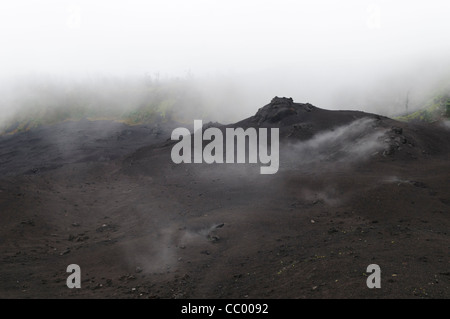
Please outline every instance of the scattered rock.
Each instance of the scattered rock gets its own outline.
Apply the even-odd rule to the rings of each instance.
[[[328,232],[330,234],[336,233],[339,231],[335,228],[333,227],[329,229]]]
[[[34,220],[30,219],[28,220],[23,221],[20,223],[24,225],[35,226],[35,224]]]
[[[76,241],[79,242],[85,241],[85,240],[89,239],[89,236],[81,236],[77,237]]]
[[[103,286],[103,285],[99,283],[100,284],[95,285],[97,286],[92,287],[92,290],[96,290],[102,288]]]
[[[102,226],[97,228],[96,231],[98,232],[111,231],[115,231],[117,230],[117,226],[108,224],[103,224]]]
[[[65,255],[71,252],[71,250],[69,249],[67,249],[59,254],[62,256]]]
[[[421,256],[423,257],[419,257],[419,261],[424,262],[428,262],[428,258],[425,256]]]
[[[401,135],[403,133],[403,129],[399,127],[393,127],[391,128],[391,132],[393,132],[393,133]]]
[[[213,241],[211,242],[215,242],[219,241],[220,237],[216,235],[208,235],[208,240]]]
[[[411,181],[411,184],[415,186],[416,187],[423,188],[427,188],[427,185],[425,183],[417,181]]]

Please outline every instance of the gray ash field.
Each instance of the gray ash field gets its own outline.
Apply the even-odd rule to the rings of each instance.
[[[259,164],[173,164],[170,155],[174,141],[169,140],[173,128],[187,124],[161,123],[157,126],[129,125],[108,121],[83,121],[59,123],[0,138],[0,298],[450,298],[450,292],[450,160],[450,130],[439,124],[408,124],[378,115],[354,111],[330,111],[284,98],[275,98],[253,116],[231,125],[209,124],[224,129],[228,127],[280,128],[280,170],[274,175],[259,175]],[[366,269],[371,263],[381,266],[381,289],[368,289]],[[78,264],[81,268],[81,289],[67,289],[68,264]]]

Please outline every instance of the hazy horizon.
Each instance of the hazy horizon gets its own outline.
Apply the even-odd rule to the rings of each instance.
[[[326,109],[356,109],[390,115],[400,112],[408,93],[412,108],[432,90],[447,84],[450,77],[450,44],[446,40],[450,25],[450,3],[446,1],[370,1],[360,0],[334,1],[330,0],[308,1],[208,1],[204,0],[100,1],[18,1],[0,4],[0,34],[4,44],[0,53],[1,69],[0,83],[5,95],[20,96],[23,92],[14,90],[16,83],[47,81],[71,83],[82,82],[88,86],[90,79],[107,78],[140,79],[146,75],[167,79],[192,77],[193,84],[203,93],[222,100],[224,105],[233,104],[230,110],[237,118],[253,114],[274,96],[288,96],[299,102],[307,102]],[[16,110],[9,97],[0,100],[2,119]]]

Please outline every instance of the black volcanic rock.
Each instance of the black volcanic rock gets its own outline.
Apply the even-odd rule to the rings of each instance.
[[[310,104],[304,104],[294,103],[292,98],[278,97],[274,97],[271,101],[271,103],[259,109],[254,117],[258,122],[260,124],[267,121],[273,123],[278,122],[287,117],[294,115],[299,115],[303,111],[310,112],[314,107]]]
[[[376,114],[352,110],[329,110],[320,108],[308,103],[295,103],[292,98],[275,96],[270,103],[260,108],[255,115],[241,121],[221,127],[220,129],[241,127],[245,129],[251,127],[279,128],[280,139],[294,141],[305,141],[322,132],[333,131],[340,127],[346,126],[359,119],[372,119],[366,128],[361,134],[369,134],[377,130],[386,131],[384,143],[386,147],[382,155],[391,157],[395,154],[395,158],[400,158],[405,160],[414,159],[432,154],[444,154],[449,151],[448,143],[444,141],[449,132],[437,126],[415,125],[401,122]]]
[[[292,98],[275,96],[270,103],[259,109],[255,115],[232,125],[226,127],[241,127],[245,128],[252,127],[278,127],[280,130],[280,137],[289,137],[303,140],[310,138],[319,132],[333,129],[340,126],[348,124],[358,119],[365,118],[372,118],[378,121],[385,117],[359,111],[338,111],[321,109],[309,103],[295,103]]]

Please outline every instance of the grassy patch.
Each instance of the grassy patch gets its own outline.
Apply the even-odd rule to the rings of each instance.
[[[445,118],[450,118],[450,95],[444,94],[445,95],[440,95],[433,98],[427,103],[425,105],[422,109],[412,113],[404,116],[396,117],[395,119],[400,121],[409,122],[417,121],[424,122],[431,122],[439,120]]]

